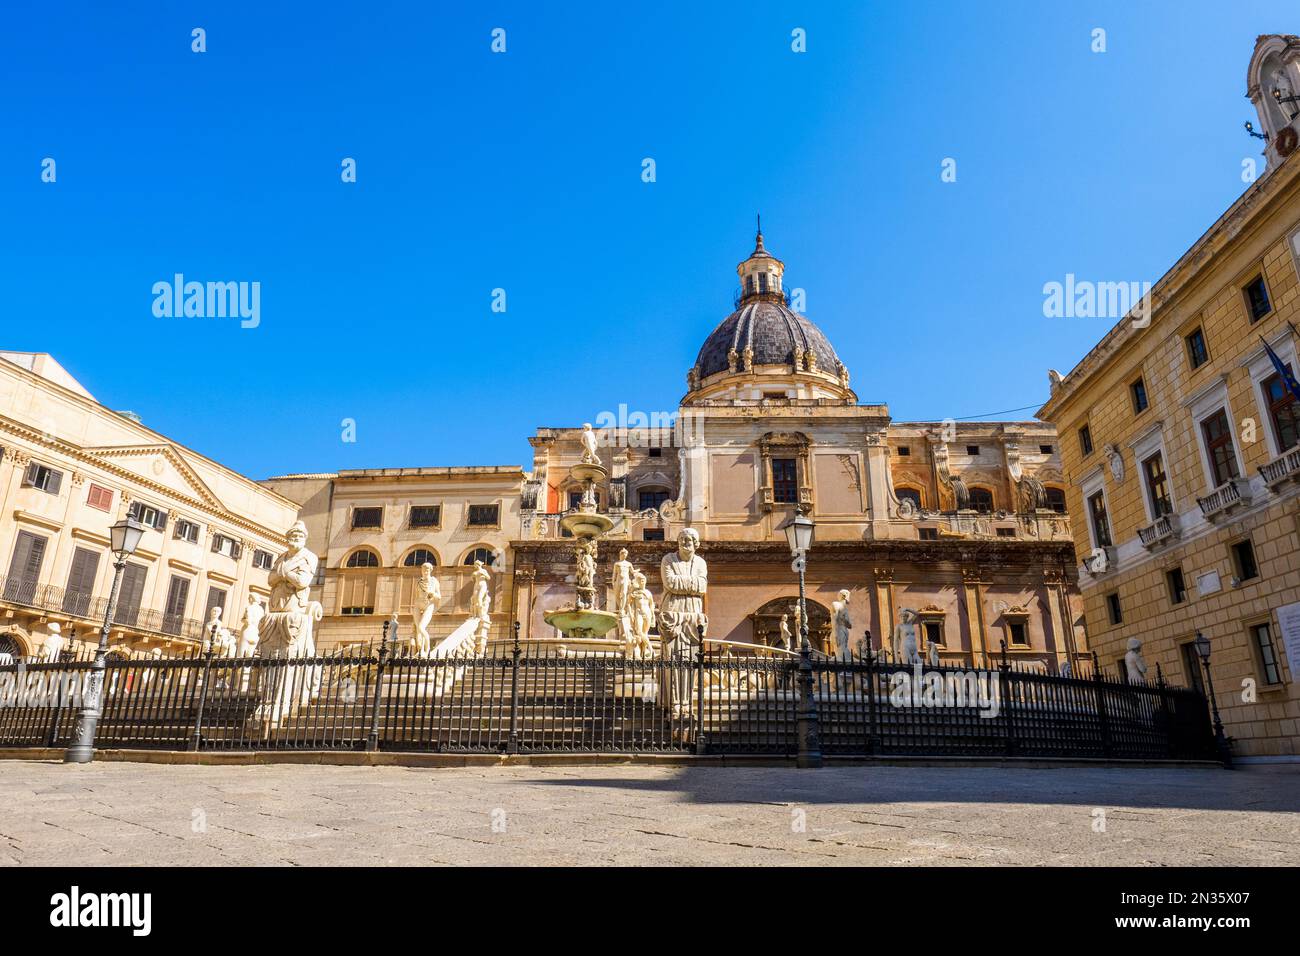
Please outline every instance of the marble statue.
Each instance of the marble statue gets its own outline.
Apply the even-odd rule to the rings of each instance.
[[[941,663],[939,651],[939,645],[933,641],[927,642],[927,663],[932,667],[939,667]]]
[[[594,601],[597,545],[594,539],[583,539],[576,544],[575,577],[575,590],[577,594],[577,607],[582,608],[594,608]]]
[[[792,609],[794,621],[794,639],[796,643],[792,646],[792,650],[797,650],[802,647],[803,633],[803,622],[802,605],[797,601],[792,604]]]
[[[40,662],[57,662],[66,646],[67,641],[61,633],[61,626],[56,622],[50,622],[47,626],[49,634],[42,643],[39,658]]]
[[[255,654],[259,641],[259,624],[265,613],[265,608],[255,594],[250,593],[240,634],[240,640],[237,655],[241,657],[250,657]]]
[[[916,617],[915,610],[905,607],[901,612],[901,620],[894,630],[894,641],[893,656],[895,661],[910,665],[920,662],[919,649],[915,623]]]
[[[631,581],[631,589],[628,596],[628,617],[629,627],[624,650],[625,656],[637,659],[649,658],[653,652],[649,636],[655,617],[655,606],[653,596],[646,586],[646,576],[640,571],[633,571]]]
[[[471,616],[483,620],[490,620],[491,595],[489,586],[490,578],[490,571],[481,560],[475,560],[472,574],[473,584],[470,602]]]
[[[676,552],[665,555],[661,563],[661,577],[664,593],[663,603],[659,613],[662,655],[666,658],[690,659],[694,649],[703,639],[707,626],[704,601],[707,590],[707,564],[696,553],[700,540],[698,532],[692,528],[685,528],[678,535]],[[670,703],[677,711],[690,706],[692,675],[688,668],[677,668],[672,681]]]
[[[583,451],[580,463],[587,464],[599,464],[599,459],[597,454],[598,444],[598,438],[590,423],[584,423],[580,439]]]
[[[1146,684],[1146,675],[1149,667],[1141,653],[1142,641],[1137,638],[1130,638],[1127,644],[1127,651],[1124,658],[1125,668],[1128,683],[1135,684]]]
[[[263,657],[302,658],[315,656],[313,625],[322,618],[321,604],[310,600],[309,589],[317,571],[318,561],[316,555],[306,549],[307,532],[304,523],[298,520],[286,533],[287,550],[274,564],[268,579],[271,589],[269,606],[259,623],[258,655]],[[261,691],[262,700],[254,718],[274,727],[297,706],[308,702],[319,694],[322,670],[319,665],[281,667],[268,672]]]
[[[433,573],[435,567],[429,562],[424,562],[421,566],[419,578],[415,581],[415,643],[417,656],[428,657],[432,643],[428,628],[436,609],[437,604],[441,599],[440,585]]]
[[[838,600],[832,603],[836,652],[842,658],[847,658],[850,652],[850,637],[852,622],[849,607],[851,595],[849,590],[843,589],[838,592]]]
[[[1119,448],[1113,444],[1108,444],[1104,446],[1103,453],[1109,466],[1113,479],[1117,482],[1122,483],[1125,476],[1125,468],[1123,456]]]
[[[619,559],[614,563],[612,580],[614,611],[621,616],[627,613],[629,600],[632,587],[634,569],[632,564],[628,559],[628,552],[626,548],[620,548],[618,555]]]
[[[793,639],[789,624],[789,614],[782,614],[779,622],[780,636],[780,645],[787,650],[794,650]]]
[[[1071,663],[1068,657],[1061,665],[1059,669],[1059,676],[1066,678],[1069,678],[1073,676]]]
[[[214,604],[209,610],[209,614],[204,633],[205,638],[210,644],[210,649],[214,656],[222,658],[230,658],[235,656],[237,649],[237,644],[233,635],[222,623],[222,607]]]

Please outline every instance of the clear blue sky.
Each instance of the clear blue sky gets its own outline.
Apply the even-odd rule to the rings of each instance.
[[[787,262],[787,284],[807,289],[807,309],[849,367],[861,401],[888,401],[896,421],[975,416],[1045,400],[1048,366],[1067,371],[1110,326],[1108,320],[1044,319],[1042,284],[1065,277],[1155,281],[1243,190],[1241,160],[1259,153],[1241,126],[1255,115],[1244,95],[1246,64],[1257,34],[1300,31],[1295,3],[823,3],[505,4],[367,3],[179,3],[21,4],[8,9],[0,39],[0,258],[4,348],[51,352],[107,406],[136,411],[149,426],[255,478],[292,471],[451,464],[528,464],[534,427],[581,424],[606,409],[674,410],[700,342],[730,310],[736,264],[751,250],[755,210],[762,210],[767,247]],[[261,327],[243,330],[235,319],[155,318],[151,286],[179,271],[191,279],[261,282]],[[358,183],[340,182],[342,157],[357,159]],[[207,30],[207,53],[191,53],[191,28]],[[492,28],[507,30],[506,54],[489,51]],[[1092,28],[1107,30],[1107,53],[1090,52]],[[40,182],[42,158],[57,160],[57,183]],[[958,182],[940,182],[943,158],[957,159]],[[808,53],[790,51],[793,28],[806,29]],[[657,160],[657,183],[641,182],[642,158]],[[507,313],[489,310],[495,287],[507,290]],[[341,442],[341,419],[356,419],[356,443]]]

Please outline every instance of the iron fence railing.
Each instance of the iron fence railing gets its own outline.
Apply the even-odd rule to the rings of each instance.
[[[96,596],[91,593],[13,576],[0,576],[0,600],[36,609],[58,612],[86,620],[97,631],[107,612],[108,596]],[[134,630],[199,642],[203,639],[203,621],[121,602],[114,611],[113,624]]]
[[[591,752],[684,752],[744,755],[794,755],[798,749],[799,663],[798,657],[701,653],[692,659],[631,659],[616,651],[579,653],[520,646],[487,656],[431,658],[393,657],[381,650],[304,658],[108,659],[97,745],[104,748],[234,750],[361,750],[504,753]],[[908,666],[851,656],[811,660],[812,696],[818,710],[822,752],[831,755],[907,755],[1215,759],[1215,743],[1203,695],[1164,684],[1130,684],[1102,675],[1063,677],[1002,666],[981,668]],[[67,747],[92,665],[88,660],[0,666],[0,747]]]

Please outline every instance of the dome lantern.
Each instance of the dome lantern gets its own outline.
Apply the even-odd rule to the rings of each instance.
[[[782,285],[784,263],[765,250],[760,218],[759,216],[754,250],[749,257],[737,266],[737,272],[740,278],[741,286],[738,304],[761,298],[770,298],[776,300],[785,300]]]

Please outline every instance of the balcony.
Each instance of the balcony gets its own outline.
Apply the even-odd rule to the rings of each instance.
[[[1181,533],[1177,514],[1166,514],[1159,517],[1149,526],[1139,529],[1138,535],[1144,548],[1151,550],[1158,548],[1179,537]]]
[[[1285,452],[1280,456],[1259,469],[1261,475],[1267,487],[1276,494],[1280,486],[1289,481],[1300,481],[1300,446]]]
[[[1236,478],[1222,484],[1206,497],[1196,499],[1206,520],[1214,521],[1231,510],[1250,501],[1249,485],[1244,479]]]
[[[88,592],[76,591],[11,576],[0,578],[0,599],[7,603],[47,612],[52,612],[91,623],[97,628],[102,625],[108,602],[107,596],[95,596]],[[114,625],[129,630],[197,642],[202,640],[204,622],[119,602],[113,617]]]

